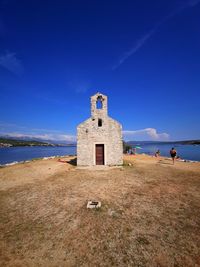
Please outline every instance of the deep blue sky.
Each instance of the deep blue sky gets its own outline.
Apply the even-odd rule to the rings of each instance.
[[[67,139],[72,140],[76,134],[76,126],[90,116],[90,101],[89,97],[99,91],[108,96],[109,106],[109,115],[122,123],[125,139],[130,140],[165,140],[200,139],[200,133],[200,0],[170,0],[94,1],[76,1],[0,0],[0,90],[1,94],[0,109],[0,134],[39,136],[54,139]]]

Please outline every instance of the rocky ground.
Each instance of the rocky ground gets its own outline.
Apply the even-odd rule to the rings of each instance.
[[[168,266],[185,266],[189,267],[200,266],[200,163],[176,162],[173,167],[171,160],[163,158],[155,158],[144,155],[124,156],[124,167],[120,169],[102,170],[76,170],[75,160],[71,157],[59,159],[39,160],[7,167],[0,169],[0,266],[56,266]],[[95,210],[90,210],[85,207],[88,200],[98,200],[102,201],[102,208]]]

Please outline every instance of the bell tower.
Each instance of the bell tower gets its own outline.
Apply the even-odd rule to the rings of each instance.
[[[108,113],[107,106],[107,96],[104,95],[98,92],[99,93],[97,93],[91,97],[91,114],[92,118],[101,118],[106,117]]]

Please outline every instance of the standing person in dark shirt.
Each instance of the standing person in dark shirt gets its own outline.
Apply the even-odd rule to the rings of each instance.
[[[170,150],[170,154],[172,158],[173,163],[174,165],[176,154],[177,156],[177,151],[173,148]]]

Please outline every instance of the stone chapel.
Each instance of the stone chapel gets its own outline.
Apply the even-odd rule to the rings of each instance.
[[[120,123],[108,116],[107,96],[100,93],[96,93],[95,95],[91,97],[91,117],[82,123],[77,126],[77,166],[83,166],[106,165],[108,166],[122,165],[123,161],[123,152],[122,131],[122,127]]]

